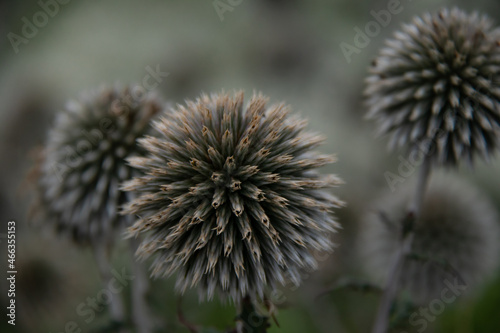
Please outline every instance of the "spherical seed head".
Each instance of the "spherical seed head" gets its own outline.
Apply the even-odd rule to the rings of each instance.
[[[466,292],[461,288],[465,283],[467,293],[497,267],[499,251],[498,240],[500,235],[499,231],[498,216],[493,205],[471,186],[454,178],[434,179],[430,184],[423,202],[420,215],[414,223],[414,237],[411,252],[415,259],[407,259],[402,269],[401,288],[409,292],[415,304],[428,304],[433,299],[440,299],[443,291],[451,285],[459,285],[460,293]],[[404,219],[410,199],[415,192],[413,186],[405,186],[399,190],[383,197],[374,205],[374,209],[367,215],[362,226],[359,245],[365,267],[368,273],[382,282],[386,279],[393,256],[401,242],[401,223]]]
[[[114,231],[118,231],[126,221],[118,213],[119,206],[130,199],[130,194],[119,190],[119,183],[130,178],[138,171],[126,164],[125,157],[141,155],[145,152],[136,143],[136,139],[151,129],[149,124],[151,119],[163,106],[152,94],[141,94],[141,87],[122,88],[118,87],[104,88],[84,94],[80,100],[70,101],[64,110],[57,114],[55,124],[50,132],[38,169],[38,197],[34,209],[39,221],[52,225],[58,232],[69,235],[76,243],[82,244],[98,241],[112,242]]]
[[[444,9],[435,14],[426,14],[403,26],[401,31],[396,32],[393,39],[389,39],[370,69],[371,74],[368,78],[365,93],[369,110],[367,118],[377,120],[379,134],[391,133],[390,148],[406,146],[410,149],[410,153],[421,151],[433,154],[434,160],[441,164],[456,165],[462,158],[471,163],[476,153],[487,159],[500,145],[500,62],[499,29],[493,29],[492,22],[488,18],[477,13],[468,14],[456,8],[451,10]]]
[[[155,254],[153,275],[169,275],[177,271],[177,288],[183,293],[188,287],[199,286],[200,299],[211,299],[217,291],[221,299],[231,299],[237,303],[247,294],[253,298],[263,297],[266,285],[272,287],[278,282],[300,284],[302,270],[315,268],[316,264],[312,251],[330,251],[332,246],[328,234],[338,228],[331,214],[332,209],[342,204],[324,189],[339,183],[337,177],[319,175],[315,169],[333,161],[332,157],[318,154],[311,151],[322,141],[321,137],[303,132],[306,122],[290,115],[287,107],[283,105],[266,106],[266,99],[260,95],[253,96],[247,107],[243,105],[244,93],[238,93],[233,97],[223,93],[219,95],[203,95],[194,102],[190,101],[153,124],[160,134],[159,138],[150,137],[140,140],[140,145],[150,153],[147,157],[130,159],[131,164],[146,174],[124,184],[124,190],[138,191],[138,198],[126,206],[123,212],[141,217],[129,230],[132,235],[147,233],[138,252],[139,256],[146,257]]]

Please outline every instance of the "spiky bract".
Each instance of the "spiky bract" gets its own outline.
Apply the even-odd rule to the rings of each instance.
[[[498,239],[499,235],[499,221],[494,206],[471,186],[457,179],[445,177],[444,179],[432,179],[423,202],[420,214],[415,223],[411,254],[403,266],[401,276],[401,288],[409,292],[414,302],[418,304],[426,304],[433,299],[440,298],[443,291],[451,285],[458,285],[459,292],[469,291],[479,282],[489,275],[497,265],[499,252]],[[393,256],[401,242],[401,225],[407,213],[408,204],[414,192],[414,186],[404,186],[399,190],[383,197],[373,206],[373,210],[367,215],[362,225],[359,245],[365,267],[368,273],[382,282],[386,278]]]
[[[55,124],[49,134],[38,168],[38,198],[34,211],[39,217],[40,222],[51,225],[60,233],[66,234],[79,244],[86,244],[90,242],[104,242],[108,244],[112,242],[114,231],[121,230],[126,219],[118,214],[119,207],[130,199],[131,195],[120,190],[119,186],[122,181],[129,179],[137,172],[126,163],[125,157],[144,154],[143,150],[137,146],[136,139],[148,132],[151,128],[149,124],[151,119],[162,107],[161,103],[151,94],[144,93],[139,86],[121,88],[117,86],[103,88],[83,94],[81,99],[68,102],[66,108],[57,114]]]
[[[338,227],[331,214],[331,210],[342,203],[323,189],[340,183],[337,177],[320,175],[313,170],[333,161],[332,157],[310,152],[323,140],[319,136],[303,132],[306,123],[298,118],[290,115],[287,107],[282,104],[266,107],[266,99],[260,95],[253,97],[245,108],[243,104],[243,93],[237,93],[233,98],[223,93],[219,95],[203,95],[194,102],[190,101],[153,125],[160,134],[159,138],[150,137],[140,140],[140,145],[150,153],[147,157],[130,159],[131,164],[146,174],[127,183],[123,189],[138,192],[138,198],[124,208],[125,213],[137,215],[141,218],[129,230],[132,235],[147,234],[137,253],[142,257],[155,256],[153,275],[164,276],[177,272],[177,287],[181,292],[198,284],[201,299],[218,293],[221,299],[231,299],[238,303],[247,294],[253,298],[263,297],[266,285],[270,286],[291,281],[296,285],[300,284],[302,270],[316,268],[316,263],[311,250],[330,251],[332,246],[328,235]]]
[[[403,26],[401,31],[396,32],[393,39],[389,39],[370,69],[371,74],[368,78],[365,93],[369,110],[367,117],[377,121],[379,134],[392,133],[389,145],[391,149],[406,146],[413,152],[418,154],[420,150],[426,153],[434,154],[434,160],[440,164],[455,165],[463,158],[472,164],[473,157],[477,154],[487,159],[492,152],[499,148],[500,138],[500,37],[498,29],[494,29],[492,23],[488,18],[477,13],[469,14],[455,8],[451,10],[444,9],[432,15],[428,13]]]

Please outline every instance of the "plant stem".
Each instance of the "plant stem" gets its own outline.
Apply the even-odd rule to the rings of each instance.
[[[132,267],[135,278],[132,284],[132,318],[138,333],[150,333],[153,329],[153,323],[146,300],[146,296],[149,285],[149,281],[144,269],[144,266],[138,260],[132,260]],[[135,252],[138,246],[138,242],[135,238],[130,240],[130,245],[133,253]]]
[[[398,290],[402,268],[406,257],[411,251],[414,235],[414,224],[419,214],[430,174],[431,166],[431,156],[426,156],[423,164],[420,169],[416,192],[407,209],[407,213],[405,219],[402,223],[402,243],[393,257],[392,264],[389,271],[389,275],[385,289],[380,303],[372,333],[384,333],[388,331],[390,310]]]
[[[416,220],[416,216],[420,213],[422,203],[425,193],[430,176],[431,168],[431,161],[430,156],[427,156],[424,161],[419,171],[419,176],[417,184],[417,189],[414,197],[408,208],[408,214],[413,215],[413,219]]]
[[[114,278],[111,272],[110,255],[109,250],[106,245],[100,243],[96,243],[93,247],[93,253],[97,264],[101,279],[106,289]],[[117,293],[112,293],[109,306],[111,319],[118,324],[124,324],[125,320],[125,316],[124,303],[121,295]]]

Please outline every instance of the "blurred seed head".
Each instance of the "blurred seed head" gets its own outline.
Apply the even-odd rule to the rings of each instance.
[[[500,236],[498,215],[490,202],[473,187],[456,179],[447,177],[443,179],[432,179],[423,202],[420,215],[415,223],[412,252],[422,259],[427,258],[432,260],[418,260],[408,259],[404,265],[401,278],[401,288],[408,291],[416,304],[427,304],[430,300],[441,297],[441,293],[447,286],[444,281],[466,283],[468,292],[498,266],[499,251],[498,240]],[[383,196],[373,207],[372,211],[366,215],[362,225],[359,244],[363,262],[367,272],[381,282],[385,280],[393,256],[401,241],[401,222],[407,213],[408,204],[414,192],[413,186],[407,186],[396,192]]]
[[[57,114],[54,126],[50,132],[36,169],[37,185],[37,200],[33,208],[36,221],[54,227],[56,231],[72,238],[76,243],[83,244],[91,242],[112,242],[114,232],[121,229],[127,220],[118,214],[119,206],[130,200],[131,194],[119,190],[119,183],[130,178],[138,172],[125,163],[125,157],[141,155],[145,152],[137,146],[136,139],[150,130],[150,120],[163,106],[153,95],[144,93],[139,86],[121,88],[117,86],[103,88],[83,94],[81,99],[68,102],[64,110]]]
[[[125,183],[124,190],[137,192],[138,198],[125,206],[124,213],[141,216],[129,230],[131,235],[147,234],[137,253],[142,259],[154,255],[153,276],[165,276],[177,272],[177,287],[182,293],[189,287],[198,286],[200,299],[211,299],[216,292],[222,300],[231,299],[237,303],[247,294],[253,298],[263,297],[266,286],[274,287],[278,282],[300,284],[302,270],[315,268],[317,264],[312,251],[329,251],[333,248],[329,235],[339,227],[330,213],[343,203],[324,189],[341,183],[337,177],[318,174],[315,169],[333,162],[333,156],[319,154],[311,151],[324,140],[319,136],[304,132],[306,122],[289,114],[290,110],[283,104],[266,107],[267,99],[260,95],[254,95],[247,105],[243,105],[244,96],[241,91],[232,97],[226,94],[201,95],[196,101],[190,101],[154,123],[155,129],[160,133],[159,138],[149,137],[140,140],[140,145],[149,152],[148,157],[130,158],[130,164],[146,174]]]
[[[379,134],[391,133],[389,145],[391,149],[406,146],[412,152],[420,150],[434,154],[434,160],[440,164],[455,165],[463,158],[471,163],[476,154],[488,159],[491,153],[500,147],[500,32],[486,16],[481,16],[476,12],[469,14],[455,8],[451,10],[443,9],[436,13],[414,18],[410,24],[403,25],[402,30],[395,33],[393,38],[388,40],[370,69],[371,74],[367,79],[365,93],[367,100],[368,111],[367,118],[374,119],[377,123]]]

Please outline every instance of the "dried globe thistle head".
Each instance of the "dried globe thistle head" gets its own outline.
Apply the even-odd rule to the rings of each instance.
[[[130,200],[131,194],[119,190],[119,184],[123,181],[129,179],[138,172],[125,162],[125,157],[141,155],[145,152],[136,143],[136,139],[151,130],[150,120],[163,107],[153,94],[142,94],[139,86],[121,88],[117,86],[102,88],[82,95],[81,99],[68,102],[65,109],[57,114],[54,126],[50,132],[36,169],[37,185],[37,200],[33,209],[39,223],[50,224],[60,233],[67,234],[77,243],[84,244],[95,241],[111,244],[114,232],[123,227],[126,219],[118,214],[119,206]]]
[[[432,15],[428,13],[420,17],[416,17],[411,24],[405,24],[383,48],[370,69],[371,74],[368,78],[365,93],[369,110],[367,118],[377,120],[379,134],[392,133],[389,145],[391,149],[407,146],[411,153],[422,151],[427,154],[433,154],[433,159],[440,164],[455,165],[463,158],[472,163],[474,155],[478,154],[487,159],[492,152],[499,148],[500,128],[500,37],[498,29],[494,29],[492,23],[488,18],[477,13],[469,14],[455,8],[451,10],[444,9]]]
[[[411,250],[412,259],[406,259],[402,269],[400,287],[409,292],[414,302],[418,304],[425,304],[435,298],[440,298],[443,290],[451,284],[465,285],[468,291],[491,273],[497,267],[499,250],[498,241],[500,235],[497,214],[493,205],[471,186],[459,180],[445,177],[444,179],[432,179],[423,201],[420,213],[414,225],[414,237]],[[414,192],[413,186],[405,186],[401,190],[382,197],[374,206],[374,210],[365,216],[361,230],[360,245],[361,258],[368,273],[380,281],[386,280],[393,255],[401,244],[402,223],[407,213],[408,204]]]
[[[203,95],[194,102],[189,101],[153,124],[160,136],[141,139],[139,144],[149,152],[148,156],[128,159],[132,165],[146,174],[124,184],[124,190],[138,192],[138,197],[124,208],[124,213],[137,215],[141,218],[129,229],[130,235],[147,234],[137,253],[141,258],[157,255],[153,265],[153,276],[167,276],[177,271],[177,287],[182,293],[189,287],[198,286],[200,299],[211,298],[217,292],[222,299],[231,299],[238,304],[246,294],[255,299],[263,296],[266,287],[291,281],[298,286],[302,269],[315,269],[317,264],[312,254],[312,250],[329,251],[333,247],[328,235],[339,228],[330,211],[343,203],[324,189],[339,184],[338,177],[319,175],[314,169],[333,162],[332,156],[318,154],[311,151],[324,140],[319,136],[302,132],[307,123],[290,114],[290,110],[282,104],[266,107],[267,98],[255,94],[245,108],[243,104],[244,94],[240,92],[231,97],[226,94]]]

